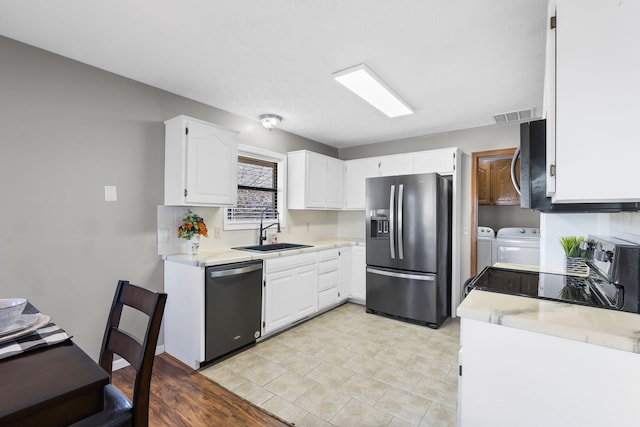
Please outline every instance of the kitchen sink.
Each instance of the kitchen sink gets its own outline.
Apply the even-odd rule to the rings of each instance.
[[[237,247],[231,249],[235,249],[248,251],[255,252],[272,252],[290,250],[295,249],[313,247],[310,245],[297,244],[289,243],[278,243],[274,244],[258,245],[251,246]]]

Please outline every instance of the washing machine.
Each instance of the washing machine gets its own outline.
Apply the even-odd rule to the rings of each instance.
[[[477,273],[481,272],[485,267],[493,264],[492,257],[492,252],[493,242],[495,239],[495,231],[489,227],[479,226],[477,232]]]
[[[498,230],[497,234],[492,247],[492,264],[496,262],[539,266],[540,262],[540,228],[518,227],[506,227]]]

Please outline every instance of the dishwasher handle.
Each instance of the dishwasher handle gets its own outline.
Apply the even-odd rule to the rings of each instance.
[[[255,263],[255,264],[231,269],[211,270],[209,272],[209,278],[225,277],[230,276],[247,273],[254,271],[260,270],[263,268],[261,263]]]

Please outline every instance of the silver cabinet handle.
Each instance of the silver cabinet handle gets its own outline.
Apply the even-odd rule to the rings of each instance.
[[[389,239],[390,243],[390,247],[391,259],[395,259],[394,231],[395,227],[394,226],[395,212],[394,214],[395,208],[394,204],[395,198],[395,185],[391,185],[389,208],[390,212]]]
[[[403,260],[403,189],[404,185],[400,183],[399,187],[398,202],[398,255],[399,259]]]

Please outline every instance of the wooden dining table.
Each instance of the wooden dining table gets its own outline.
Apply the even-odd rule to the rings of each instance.
[[[0,361],[0,426],[66,426],[101,411],[103,407],[103,387],[109,383],[109,375],[102,368],[71,340],[58,344],[25,352]]]

